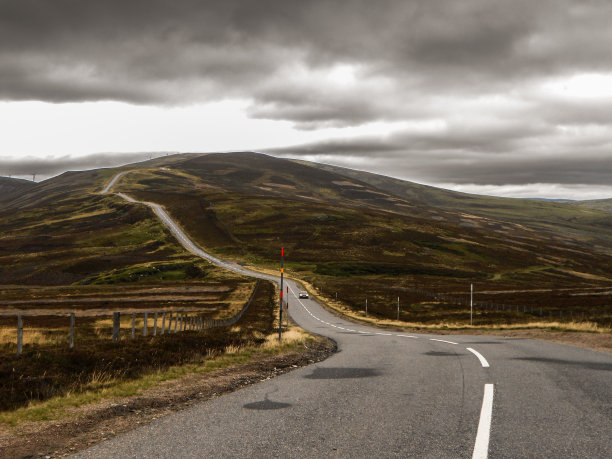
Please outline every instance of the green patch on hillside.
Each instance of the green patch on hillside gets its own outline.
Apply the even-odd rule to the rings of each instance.
[[[143,265],[138,265],[112,270],[83,280],[78,283],[82,285],[95,284],[109,284],[146,281],[145,282],[193,279],[203,278],[210,267],[200,263],[188,262],[176,262],[174,263],[154,263]]]

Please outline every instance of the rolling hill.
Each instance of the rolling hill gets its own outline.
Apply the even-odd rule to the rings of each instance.
[[[0,207],[0,259],[3,278],[16,282],[45,283],[80,282],[92,276],[107,276],[110,269],[135,270],[140,263],[169,262],[186,256],[148,210],[114,196],[97,194],[116,172],[130,170],[113,188],[137,199],[161,203],[198,243],[216,255],[263,267],[277,269],[279,247],[286,247],[288,270],[306,280],[331,297],[338,292],[346,304],[359,309],[366,296],[382,315],[399,293],[414,302],[414,292],[421,289],[462,293],[471,282],[480,290],[515,291],[530,289],[594,289],[612,285],[612,214],[565,203],[485,197],[452,192],[372,174],[248,152],[226,154],[187,154],[165,157],[120,168],[68,173],[35,185]],[[595,307],[607,307],[607,295],[591,299]]]
[[[9,202],[21,195],[26,193],[37,185],[31,181],[6,177],[0,177],[0,203],[5,202]]]

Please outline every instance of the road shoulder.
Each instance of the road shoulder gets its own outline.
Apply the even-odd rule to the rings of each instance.
[[[188,375],[180,379],[169,381],[155,388],[143,392],[140,396],[120,399],[111,399],[77,408],[69,419],[24,424],[14,428],[4,426],[0,428],[0,457],[9,458],[36,457],[62,457],[66,456],[175,412],[204,401],[242,388],[307,365],[324,360],[336,351],[335,342],[318,336],[315,341],[304,345],[300,352],[293,351],[277,355],[257,354],[247,363],[222,369],[209,373]]]

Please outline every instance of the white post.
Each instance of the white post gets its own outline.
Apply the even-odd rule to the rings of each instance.
[[[400,299],[398,296],[397,303],[397,319],[399,322],[400,316]]]
[[[17,353],[18,355],[22,355],[23,342],[23,322],[22,315],[18,313],[17,322]]]
[[[368,309],[368,301],[366,297],[365,304],[365,314],[367,317]]]
[[[471,288],[470,305],[470,325],[473,325],[473,284],[471,284]]]
[[[73,311],[70,315],[70,331],[69,344],[69,348],[72,349],[74,348],[74,344],[75,326],[75,314]]]
[[[157,334],[157,329],[158,315],[158,311],[154,312],[154,327],[153,336],[156,336]]]

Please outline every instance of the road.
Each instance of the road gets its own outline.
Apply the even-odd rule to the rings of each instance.
[[[296,295],[299,288],[294,281],[288,281],[291,318],[306,330],[335,339],[339,352],[323,362],[296,370],[227,395],[212,399],[97,445],[76,455],[84,458],[129,457],[329,457],[526,458],[608,458],[612,449],[612,355],[575,347],[526,339],[468,336],[438,336],[391,332],[349,322],[333,315],[312,300],[299,300]],[[235,264],[214,258],[197,247],[161,207],[152,203],[147,203],[188,250],[221,266],[243,273],[273,280],[277,278],[249,271]]]

